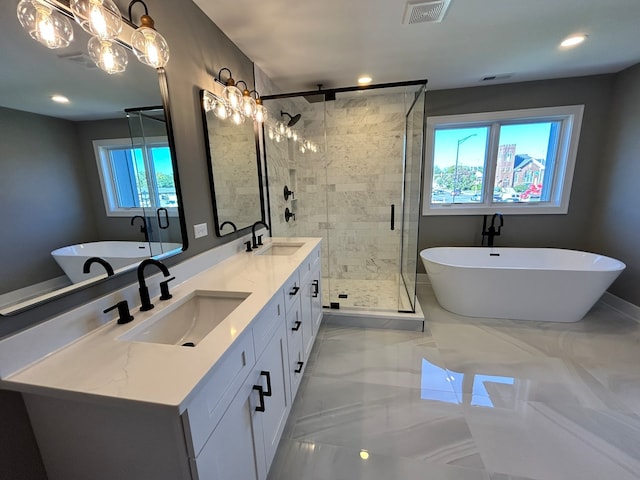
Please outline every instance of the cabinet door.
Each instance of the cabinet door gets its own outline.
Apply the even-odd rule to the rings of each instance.
[[[315,336],[314,334],[312,312],[313,288],[310,276],[307,276],[307,279],[302,286],[301,299],[301,308],[300,313],[302,324],[301,331],[302,329],[303,353],[304,359],[307,359],[313,346]]]
[[[277,329],[257,364],[261,371],[261,384],[265,393],[265,411],[260,414],[262,425],[267,470],[274,456],[286,422],[290,407],[287,342],[285,326],[283,321],[278,329]]]
[[[291,400],[293,401],[303,375],[303,371],[305,359],[303,357],[303,348],[302,325],[300,304],[299,302],[286,312],[287,335],[288,354],[289,362],[289,371],[291,390]]]
[[[267,470],[264,455],[263,441],[262,420],[259,416],[263,413],[255,410],[260,403],[259,394],[253,387],[260,379],[259,371],[255,371],[250,374],[202,449],[195,461],[194,479],[203,480],[227,480],[231,479],[254,480],[263,480],[266,476]]]
[[[315,338],[323,316],[322,303],[321,278],[321,273],[320,268],[316,268],[311,275],[311,315],[313,327],[313,336]]]

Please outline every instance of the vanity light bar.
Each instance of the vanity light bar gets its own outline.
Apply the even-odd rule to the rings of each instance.
[[[17,16],[22,26],[33,39],[49,48],[54,49],[67,47],[73,40],[73,27],[69,18],[73,18],[83,29],[92,35],[88,45],[88,52],[95,64],[104,71],[110,74],[124,71],[128,62],[127,50],[121,46],[118,38],[122,31],[123,22],[137,28],[131,37],[131,48],[140,62],[155,68],[163,68],[169,60],[169,47],[163,36],[155,30],[153,19],[149,16],[146,4],[141,0],[133,0],[129,6],[129,20],[123,19],[119,9],[112,0],[70,0],[68,7],[57,0],[21,0],[17,7]],[[133,5],[141,2],[146,12],[140,18],[141,25],[137,27],[131,20],[131,12]]]

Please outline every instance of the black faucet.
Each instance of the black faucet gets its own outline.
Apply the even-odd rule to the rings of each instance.
[[[252,232],[252,246],[254,249],[259,247],[259,243],[258,243],[256,235],[255,230],[258,225],[263,225],[268,231],[269,229],[268,225],[264,222],[262,221],[258,221],[253,224],[251,228]]]
[[[114,276],[114,271],[110,263],[103,259],[99,257],[91,257],[84,262],[83,269],[83,273],[87,274],[90,273],[90,269],[92,264],[97,263],[103,266],[106,270],[107,276]]]
[[[117,308],[119,317],[117,323],[120,324],[124,324],[128,323],[134,319],[134,318],[130,313],[127,300],[124,300],[104,310],[103,313],[107,313]]]
[[[501,213],[495,213],[492,217],[490,226],[487,230],[487,215],[484,216],[482,234],[484,244],[484,237],[487,236],[487,244],[490,248],[494,246],[494,238],[500,235],[501,229],[504,225],[503,216]],[[499,224],[496,229],[495,223],[497,218],[499,220]]]
[[[233,233],[237,232],[237,228],[235,224],[233,222],[229,221],[224,221],[219,227],[220,232],[225,225],[230,225],[233,229]]]
[[[142,216],[138,215],[135,216],[131,218],[131,226],[133,226],[136,219],[139,218],[142,220],[142,224],[140,227],[140,232],[144,234],[145,242],[149,242],[148,230],[146,218]]]
[[[155,259],[150,258],[142,261],[137,268],[137,275],[139,283],[139,291],[141,302],[140,311],[147,311],[153,309],[155,306],[151,303],[148,289],[145,282],[144,271],[148,265],[154,265],[160,269],[165,277],[169,277],[170,273],[167,267],[161,262]],[[166,293],[168,294],[168,289]]]

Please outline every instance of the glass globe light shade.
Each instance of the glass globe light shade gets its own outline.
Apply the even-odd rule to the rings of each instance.
[[[217,100],[217,101],[214,112],[216,116],[217,117],[222,120],[226,119],[227,118],[231,115],[231,112],[229,108],[224,102],[224,101]]]
[[[297,141],[298,139],[298,135],[296,131],[294,130],[292,133],[292,137],[290,137],[294,140],[292,141]]]
[[[119,73],[125,71],[128,61],[128,57],[125,49],[118,44],[107,40],[102,40],[92,36],[88,43],[88,52],[90,57],[99,68],[109,74]]]
[[[223,93],[223,97],[234,110],[240,107],[242,100],[242,94],[240,90],[236,87],[234,82],[233,84],[231,79],[225,88],[224,87]]]
[[[239,110],[233,110],[231,117],[232,122],[237,125],[244,123],[245,119],[245,118]]]
[[[22,26],[29,34],[32,38],[50,49],[63,48],[68,46],[73,39],[73,28],[69,19],[38,0],[21,0],[17,7],[17,16]]]
[[[287,128],[285,124],[281,122],[278,122],[277,126],[278,132],[281,135],[285,135],[286,133],[286,128]]]
[[[217,101],[215,96],[212,95],[208,92],[204,92],[203,99],[203,109],[207,112],[214,111],[217,105]]]
[[[102,40],[112,40],[118,37],[122,30],[122,17],[118,8],[112,0],[70,0],[70,7],[76,21],[83,29],[92,35]]]
[[[147,16],[142,15],[142,26],[137,29],[132,35],[131,40],[131,45],[135,54],[139,61],[154,68],[159,68],[163,67],[168,63],[170,54],[168,45],[164,37],[153,28],[153,21]],[[150,26],[145,17],[151,21]]]
[[[256,100],[256,105],[255,120],[260,123],[263,123],[267,120],[268,116],[267,110],[262,104],[257,102]]]
[[[255,119],[256,104],[255,100],[251,97],[248,90],[245,90],[243,93],[241,108],[243,114],[248,118]]]

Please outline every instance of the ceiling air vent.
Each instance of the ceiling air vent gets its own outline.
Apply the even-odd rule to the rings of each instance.
[[[429,23],[438,23],[442,21],[449,6],[451,0],[432,0],[434,1],[408,2],[405,9],[405,13],[403,23],[406,24]]]
[[[87,68],[92,69],[96,68],[96,65],[90,57],[86,53],[82,52],[75,53],[70,53],[58,55],[58,58],[69,61],[73,63],[78,64]]]

